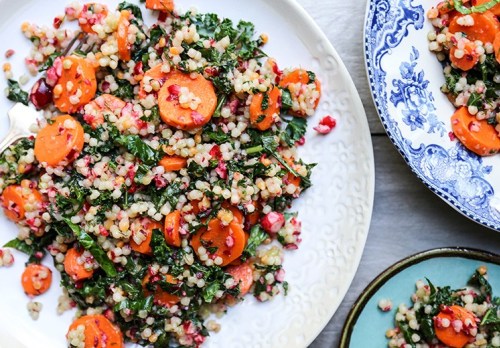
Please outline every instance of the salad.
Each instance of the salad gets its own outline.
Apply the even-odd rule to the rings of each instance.
[[[412,307],[400,303],[395,313],[395,328],[387,329],[388,347],[409,348],[423,347],[447,348],[500,347],[500,297],[495,297],[491,286],[488,281],[487,268],[480,265],[464,287],[459,289],[452,289],[448,286],[436,286],[429,280],[416,282],[416,291],[411,295]],[[380,300],[379,307],[384,311],[389,311],[388,300]]]
[[[436,54],[438,60],[442,62],[445,81],[441,89],[457,109],[451,118],[451,123],[453,132],[450,136],[461,141],[466,148],[481,156],[493,155],[500,151],[500,98],[500,23],[498,19],[500,12],[500,6],[496,0],[481,0],[461,1],[445,0],[429,10],[427,15],[433,25],[434,29],[428,33],[429,49]]]
[[[8,98],[44,110],[45,118],[32,128],[36,136],[18,141],[0,156],[1,203],[6,216],[19,226],[18,236],[4,246],[26,252],[30,259],[21,278],[24,290],[35,301],[28,305],[34,319],[41,308],[35,297],[49,290],[53,274],[43,263],[49,253],[61,275],[65,293],[60,300],[60,311],[76,306],[80,309],[66,336],[69,347],[121,347],[127,342],[163,347],[173,344],[186,347],[199,347],[211,331],[219,331],[219,323],[207,319],[211,313],[223,313],[249,292],[262,302],[288,290],[282,263],[285,250],[297,250],[301,241],[301,225],[296,213],[287,211],[293,201],[311,185],[312,164],[302,162],[296,148],[304,144],[308,116],[313,115],[321,97],[321,84],[314,73],[301,67],[283,69],[262,50],[269,37],[255,34],[253,23],[237,22],[192,10],[182,14],[177,13],[171,0],[146,0],[145,8],[156,11],[158,19],[153,25],[145,25],[141,6],[123,2],[115,9],[99,3],[73,4],[53,20],[52,28],[24,22],[21,29],[34,46],[26,61],[29,71],[44,74],[28,93],[6,70],[9,80]],[[325,135],[335,126],[335,119],[326,115],[315,129]],[[8,248],[0,254],[3,264],[13,262]],[[76,36],[80,44],[69,53],[62,54]],[[77,33],[66,28],[65,23],[75,21],[80,26]]]

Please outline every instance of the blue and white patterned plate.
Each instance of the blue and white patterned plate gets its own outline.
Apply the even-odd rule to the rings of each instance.
[[[434,192],[454,208],[475,221],[500,232],[500,155],[481,158],[465,149],[451,134],[450,118],[455,108],[439,90],[444,81],[441,65],[428,49],[427,33],[433,28],[426,16],[427,9],[437,4],[440,0],[369,0],[365,24],[365,57],[368,76],[373,98],[380,117],[388,135],[415,174]]]

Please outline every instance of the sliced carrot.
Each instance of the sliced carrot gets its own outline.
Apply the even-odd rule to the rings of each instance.
[[[250,266],[248,262],[238,265],[230,266],[225,269],[225,272],[230,274],[239,286],[240,292],[240,296],[243,296],[248,293],[250,289],[253,284],[253,270],[251,266]]]
[[[54,89],[54,104],[62,113],[72,113],[77,112],[78,108],[90,102],[94,98],[97,88],[97,84],[94,66],[84,58],[73,56],[62,57],[62,69],[61,74]]]
[[[311,83],[314,83],[317,91],[319,92],[319,96],[321,96],[321,84],[318,78],[316,76],[313,82],[312,80],[311,82],[310,75],[306,70],[302,69],[295,69],[283,75],[280,81],[279,86],[283,88],[289,88],[291,84],[296,84],[307,85]],[[306,116],[301,112],[295,112],[291,110],[289,112],[297,116]],[[314,105],[314,109],[316,109],[319,103],[321,97],[318,97],[315,101]]]
[[[177,284],[177,279],[170,275],[166,275],[165,280],[157,280],[153,283],[151,281],[153,280],[151,274],[147,273],[142,283],[144,292],[146,296],[150,296],[152,294],[150,290],[147,289],[147,285],[151,283],[155,284],[155,289],[153,293],[154,299],[157,303],[163,306],[170,307],[174,305],[180,301],[180,297],[176,295],[167,292],[160,287],[160,282],[165,282],[171,284]]]
[[[469,343],[469,340],[475,338],[463,331],[456,332],[452,324],[445,327],[439,324],[441,320],[448,319],[450,323],[456,320],[462,321],[464,329],[466,326],[465,321],[470,321],[470,326],[477,327],[475,315],[459,305],[455,305],[444,308],[434,320],[434,327],[437,339],[449,347],[454,348],[462,348]]]
[[[92,28],[93,25],[98,24],[103,22],[106,17],[108,13],[108,9],[106,5],[102,4],[94,3],[88,3],[84,4],[79,16],[78,19],[80,27],[83,31],[87,33],[91,33],[95,34],[95,32]]]
[[[194,77],[192,75],[183,73],[178,71],[173,71],[168,74],[168,77],[158,94],[158,99],[160,115],[163,121],[167,124],[179,129],[188,130],[198,128],[209,122],[217,106],[217,97],[212,83],[199,74]],[[180,91],[182,87],[187,88],[195,97],[201,100],[194,111],[187,105],[180,104],[179,100]]]
[[[130,240],[130,245],[131,249],[137,252],[148,255],[152,253],[152,249],[150,245],[152,237],[153,230],[157,229],[162,230],[162,224],[153,220],[148,219],[144,219],[141,224],[144,228],[135,233],[141,233],[145,235],[146,239],[140,244],[136,243],[132,237]]]
[[[288,173],[283,178],[284,183],[288,185],[289,184],[291,184],[297,187],[300,187],[301,182],[301,178],[293,175],[294,174]]]
[[[240,224],[243,224],[244,222],[244,216],[242,212],[235,206],[226,201],[222,204],[222,208],[230,210],[233,215],[233,221],[235,221]]]
[[[103,124],[105,119],[103,114],[108,113],[119,114],[120,111],[126,106],[126,102],[117,97],[110,94],[102,94],[89,103],[85,108],[85,113],[83,117],[86,122],[94,129]]]
[[[44,293],[50,288],[52,280],[52,271],[48,267],[38,264],[28,264],[23,272],[21,281],[24,290],[26,294],[33,296],[40,295]]]
[[[273,86],[271,90],[267,92],[255,94],[252,99],[249,110],[250,114],[250,122],[258,129],[263,131],[268,129],[275,123],[277,119],[279,114],[280,108],[279,100],[281,96],[281,91],[277,88]]]
[[[215,256],[215,258],[219,257],[223,260],[221,266],[227,265],[242,255],[246,241],[245,234],[240,224],[236,222],[231,222],[228,226],[224,226],[219,219],[212,219],[208,224],[208,228],[201,228],[197,233],[192,236],[191,245],[199,257],[199,247],[204,247],[208,255],[209,254]]]
[[[178,171],[186,167],[187,165],[187,159],[183,157],[179,156],[165,156],[159,161],[159,165],[161,165],[165,170],[166,171]]]
[[[52,119],[53,123],[47,125],[39,131],[36,137],[34,147],[34,152],[36,159],[40,162],[45,162],[49,166],[57,166],[63,161],[71,162],[78,157],[83,148],[84,142],[84,130],[80,123],[75,119],[68,115],[62,115]]]
[[[75,281],[87,279],[92,277],[94,272],[93,270],[88,270],[85,268],[81,258],[83,251],[79,251],[73,247],[67,251],[64,261],[64,268],[67,274]]]
[[[473,6],[477,6],[482,5],[491,1],[492,0],[472,0],[471,3]],[[489,9],[489,11],[490,11],[497,16],[499,16],[500,14],[500,4],[498,4]]]
[[[455,46],[451,47],[449,54],[450,60],[454,66],[464,71],[467,71],[471,69],[477,64],[479,60],[479,56],[476,51],[476,46],[473,42],[467,41],[464,47],[461,51]],[[461,57],[457,59],[456,52],[462,52]]]
[[[493,47],[496,60],[500,63],[500,32],[498,33],[497,33],[493,42]]]
[[[493,125],[488,124],[486,120],[479,120],[468,112],[468,108],[464,106],[458,109],[451,118],[452,129],[455,135],[462,143],[465,147],[481,156],[487,156],[500,152],[500,139]]]
[[[175,210],[167,215],[165,218],[164,227],[164,234],[167,244],[172,246],[179,247],[181,246],[181,237],[179,232],[180,228],[181,218],[181,214],[179,210]]]
[[[168,77],[168,73],[163,72],[162,69],[163,64],[161,63],[146,71],[140,83],[139,92],[138,94],[140,99],[146,98],[149,93],[145,91],[144,86],[145,88],[146,80],[150,85],[152,81],[157,81],[161,87],[163,85]]]
[[[452,33],[461,32],[467,36],[465,37],[471,41],[481,40],[484,43],[492,43],[496,35],[500,30],[500,24],[495,15],[490,11],[486,11],[482,13],[474,13],[467,15],[472,17],[474,24],[471,26],[463,26],[458,23],[460,18],[464,17],[464,15],[455,16],[451,21],[449,27],[449,32]]]
[[[130,20],[131,16],[131,12],[127,10],[122,10],[119,17],[117,31],[117,35],[118,55],[121,60],[126,61],[131,61],[131,45],[128,38],[129,34]]]
[[[174,9],[174,1],[172,0],[146,0],[146,8],[153,10],[157,10],[165,12],[172,12]]]
[[[95,315],[86,315],[77,319],[70,325],[67,336],[68,336],[70,331],[76,330],[80,326],[84,326],[85,348],[123,348],[124,346],[122,333],[111,321],[101,314],[97,314]]]
[[[24,219],[26,211],[32,211],[37,209],[40,207],[40,203],[43,201],[43,197],[37,189],[32,188],[23,180],[22,185],[10,185],[5,188],[2,194],[1,199],[5,215],[11,220],[16,222]]]

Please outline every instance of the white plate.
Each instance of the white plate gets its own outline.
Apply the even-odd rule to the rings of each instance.
[[[365,29],[365,58],[370,85],[377,110],[387,133],[414,173],[435,193],[454,208],[471,219],[490,228],[500,231],[500,156],[496,155],[482,158],[466,150],[459,141],[450,139],[451,126],[450,118],[455,109],[444,94],[439,91],[444,79],[442,68],[435,55],[428,50],[427,32],[434,30],[426,15],[429,8],[436,5],[440,1],[412,0],[369,0],[366,14]]]
[[[214,12],[234,20],[245,19],[255,23],[258,33],[269,33],[270,40],[265,49],[269,55],[277,58],[280,67],[299,66],[315,71],[322,82],[323,97],[316,114],[310,121],[302,156],[306,161],[319,163],[313,174],[313,187],[293,205],[303,223],[303,241],[298,251],[286,253],[285,267],[290,288],[288,296],[279,296],[269,303],[257,303],[252,297],[232,309],[220,320],[222,327],[221,332],[208,338],[205,347],[306,347],[319,333],[339,306],[353,278],[361,257],[367,235],[372,209],[374,189],[374,168],[371,141],[365,113],[352,81],[339,57],[323,34],[300,6],[292,0],[257,0],[233,1],[177,0],[176,5],[184,10],[194,5],[202,12]],[[57,298],[61,291],[57,285],[59,279],[57,275],[49,292],[39,298],[44,307],[38,321],[34,322],[29,318],[26,308],[28,299],[23,293],[19,280],[25,258],[17,252],[15,267],[0,270],[0,281],[3,286],[0,298],[0,327],[11,333],[10,338],[2,339],[0,330],[0,346],[9,339],[17,338],[20,347],[65,347],[65,334],[73,314],[67,313],[60,317],[55,314]],[[29,47],[28,40],[22,37],[19,28],[24,19],[50,25],[54,16],[62,12],[66,1],[0,0],[0,54],[13,47],[17,52],[14,58],[21,59]],[[327,136],[319,136],[312,129],[326,113],[335,116],[338,122],[336,129]],[[0,221],[0,240],[2,244],[16,236],[16,227],[2,217]],[[24,70],[22,63],[14,64],[14,72],[18,78]],[[5,111],[11,104],[0,97],[0,105]],[[2,118],[1,133],[6,132],[7,122]],[[111,6],[118,1],[103,1]],[[11,342],[6,347],[15,347]],[[47,259],[45,264],[53,264]]]

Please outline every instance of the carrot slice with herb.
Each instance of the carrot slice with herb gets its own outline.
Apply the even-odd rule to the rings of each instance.
[[[183,157],[179,156],[165,156],[159,161],[159,165],[161,165],[165,170],[166,171],[178,171],[186,167],[187,165],[187,159]]]
[[[281,96],[281,91],[277,88],[273,86],[271,90],[267,92],[255,94],[252,99],[249,110],[250,114],[250,122],[258,129],[262,131],[269,129],[273,125],[277,119],[279,114],[280,108],[279,100]]]
[[[146,0],[146,8],[153,10],[157,10],[165,12],[172,12],[174,9],[174,1],[172,0]]]
[[[295,69],[285,74],[284,74],[280,81],[279,86],[285,89],[291,90],[290,92],[292,95],[292,99],[294,98],[294,94],[298,94],[302,93],[302,86],[314,83],[315,87],[319,94],[318,98],[315,99],[314,103],[313,108],[316,109],[319,103],[321,95],[321,84],[318,78],[312,73],[303,69]],[[289,110],[288,112],[291,114],[302,117],[307,116],[301,111],[297,111]],[[293,89],[291,85],[295,85]]]
[[[24,180],[20,185],[10,185],[5,188],[2,194],[2,205],[6,216],[11,220],[16,222],[24,219],[26,211],[36,210],[43,199],[42,196],[38,190],[30,187],[31,186],[29,180]]]
[[[58,79],[53,91],[54,103],[59,110],[64,113],[74,113],[82,106],[86,104],[92,100],[96,94],[97,86],[95,71],[93,65],[84,58],[73,56],[62,57],[62,66],[61,75]]]
[[[87,33],[91,33],[95,34],[95,32],[92,28],[93,25],[98,24],[103,22],[106,17],[108,13],[108,9],[106,5],[97,3],[88,3],[83,5],[83,7],[78,18],[79,25],[82,30]]]
[[[464,47],[461,51],[455,46],[452,47],[449,54],[450,60],[454,66],[464,71],[467,71],[471,69],[477,64],[479,60],[479,56],[476,51],[476,46],[473,42],[467,41],[464,46]],[[457,57],[457,52],[460,52],[459,57]]]
[[[244,216],[242,212],[235,206],[226,201],[222,204],[222,208],[227,209],[233,214],[233,221],[235,221],[239,223],[239,224],[243,224],[244,222]]]
[[[471,3],[474,6],[479,6],[492,1],[490,0],[472,0]],[[498,4],[489,9],[494,15],[499,16],[500,14],[500,4]]]
[[[84,142],[84,130],[80,123],[75,119],[67,114],[54,118],[52,124],[48,124],[38,132],[35,140],[34,149],[35,158],[40,162],[45,162],[49,166],[57,166],[64,160],[71,162],[78,157],[83,148]]]
[[[172,71],[158,93],[158,100],[161,119],[167,124],[179,129],[188,130],[198,128],[209,122],[217,106],[217,97],[212,83],[199,74],[187,74],[177,71]],[[196,102],[190,101],[189,98],[181,93],[183,87],[198,100]],[[184,98],[188,99],[184,102]]]
[[[167,244],[172,246],[179,247],[181,246],[181,237],[179,232],[180,228],[181,218],[181,214],[179,210],[175,210],[167,215],[165,218],[164,227],[164,234]]]
[[[218,219],[211,219],[207,228],[201,228],[192,238],[191,245],[199,257],[200,255],[200,246],[205,249],[207,254],[216,256],[215,258],[220,257],[222,260],[221,267],[227,265],[242,255],[245,246],[246,240],[245,234],[241,226],[238,222],[232,222],[226,226]]]
[[[143,77],[140,82],[139,92],[138,94],[140,99],[146,98],[149,93],[157,93],[168,77],[168,73],[162,71],[163,64],[159,64],[145,72]],[[151,92],[146,92],[145,87],[146,83],[152,86]],[[152,87],[155,86],[155,88]]]
[[[449,32],[453,34],[457,32],[461,32],[467,36],[465,37],[471,41],[481,40],[484,43],[492,43],[496,35],[500,30],[500,24],[495,15],[490,11],[486,11],[482,13],[472,13],[466,16],[472,17],[474,23],[472,26],[460,25],[458,21],[466,15],[456,15],[451,21],[449,27]]]
[[[225,269],[225,272],[230,274],[238,285],[240,290],[240,296],[243,296],[248,293],[250,289],[253,284],[253,270],[251,266],[250,266],[248,262],[238,265],[230,266]]]
[[[40,295],[44,293],[50,288],[52,280],[52,271],[48,267],[38,264],[30,264],[26,266],[26,267],[22,275],[22,279],[21,280],[23,288],[26,294],[33,296]]]
[[[458,109],[451,118],[452,129],[455,135],[462,143],[465,147],[481,156],[486,156],[494,154],[500,151],[500,139],[493,125],[488,124],[486,120],[479,120],[468,112],[468,108],[464,106]]]
[[[163,306],[170,307],[174,305],[180,301],[180,297],[174,294],[172,294],[164,290],[160,287],[160,283],[163,282],[173,285],[177,284],[177,279],[170,275],[166,275],[164,279],[159,275],[153,276],[149,273],[147,273],[142,283],[144,293],[147,296],[153,295],[155,302]],[[154,288],[153,292],[147,288],[152,287]]]
[[[131,12],[127,10],[122,10],[118,21],[117,32],[117,36],[118,56],[121,60],[126,61],[131,61],[131,45],[128,38],[129,32]]]
[[[70,332],[78,329],[78,327],[83,326],[85,339],[85,347],[100,348],[123,348],[124,346],[122,333],[111,321],[101,314],[97,314],[95,315],[85,315],[77,319],[70,325],[67,336],[68,337],[70,336]]]
[[[135,233],[141,233],[145,235],[145,239],[140,244],[136,243],[133,237],[130,240],[130,245],[131,249],[137,252],[148,255],[152,253],[152,249],[150,245],[152,237],[153,231],[154,229],[162,230],[162,224],[153,220],[148,219],[144,219],[141,224],[144,228]]]
[[[468,326],[476,327],[476,316],[462,307],[457,305],[447,307],[444,307],[434,320],[434,327],[437,339],[449,347],[456,348],[462,348],[470,342],[468,341],[474,337],[465,333],[467,332],[461,331],[457,332],[451,324],[445,327],[439,323],[444,319],[447,319],[451,323],[456,320],[460,320],[463,324],[464,328]]]
[[[98,97],[85,106],[85,112],[83,117],[86,122],[94,129],[105,122],[104,114],[107,113],[119,114],[124,107],[126,106],[126,102],[115,96],[110,94],[103,94]]]
[[[67,274],[75,281],[87,279],[93,277],[94,269],[88,270],[84,265],[84,260],[82,260],[83,250],[79,252],[76,248],[72,248],[67,251],[65,256],[64,263],[64,268]]]

